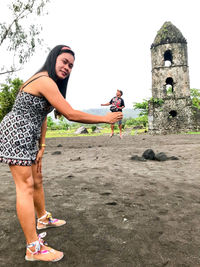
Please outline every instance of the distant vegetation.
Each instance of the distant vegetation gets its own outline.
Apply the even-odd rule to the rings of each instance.
[[[124,116],[123,121],[123,129],[130,128],[138,131],[140,129],[147,130],[148,124],[148,100],[153,101],[156,103],[161,104],[163,100],[161,99],[155,99],[151,98],[150,100],[145,99],[141,102],[135,103],[134,102],[133,109],[129,108],[125,108],[123,111]],[[7,84],[0,84],[0,122],[6,114],[11,110],[20,87],[22,85],[23,81],[18,78],[11,80],[10,78],[7,82]],[[48,115],[47,122],[48,129],[47,136],[55,135],[60,131],[61,135],[74,135],[75,131],[84,124],[71,122],[62,116],[56,120],[52,114]],[[200,89],[191,89],[191,95],[192,103],[193,107],[200,109]],[[101,108],[97,109],[92,109],[82,110],[85,112],[97,115],[105,115],[110,110],[107,108]],[[99,135],[99,133],[95,133],[95,129],[100,125],[90,125],[84,125],[88,130],[90,135],[91,134]],[[110,124],[101,124],[101,134],[105,134],[110,132]],[[118,131],[118,128],[116,124],[116,131]]]

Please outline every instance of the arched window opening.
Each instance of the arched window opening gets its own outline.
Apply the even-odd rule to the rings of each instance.
[[[176,117],[177,115],[177,111],[175,110],[171,110],[169,113],[169,117],[172,118]]]
[[[172,64],[172,54],[171,50],[166,50],[168,51],[165,51],[164,55],[164,59],[165,65],[166,67],[170,67]]]
[[[171,95],[174,91],[173,84],[174,86],[174,82],[172,78],[170,77],[169,76],[166,80],[166,85],[165,86],[167,95]]]

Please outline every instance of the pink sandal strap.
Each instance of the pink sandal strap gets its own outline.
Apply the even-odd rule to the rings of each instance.
[[[46,232],[44,232],[38,235],[38,240],[35,241],[29,244],[28,243],[26,247],[30,253],[34,255],[39,253],[43,254],[48,253],[48,250],[41,250],[41,245],[47,245],[47,243],[42,239],[46,236]],[[31,247],[35,247],[35,251],[34,252],[30,250]]]
[[[38,218],[38,220],[37,221],[42,224],[44,225],[48,225],[50,223],[54,223],[58,221],[58,219],[56,219],[52,218],[52,214],[51,213],[46,211],[45,215],[41,216],[43,217]],[[41,221],[42,219],[46,218],[50,221],[49,222],[45,222]]]

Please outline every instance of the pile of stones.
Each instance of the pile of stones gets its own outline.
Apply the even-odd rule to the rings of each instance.
[[[152,160],[159,161],[175,160],[179,160],[179,158],[175,156],[171,156],[169,157],[163,152],[155,153],[152,149],[148,149],[143,152],[142,156],[135,155],[131,156],[131,160],[142,161]]]

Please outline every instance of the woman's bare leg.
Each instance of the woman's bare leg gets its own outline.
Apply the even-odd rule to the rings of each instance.
[[[42,173],[37,171],[39,170],[38,169],[36,164],[33,164],[32,167],[32,171],[34,183],[34,204],[36,213],[38,218],[40,218],[38,222],[37,221],[37,225],[38,229],[46,228],[47,223],[48,225],[48,227],[58,227],[63,225],[67,222],[66,221],[57,219],[50,222],[50,218],[47,216],[43,216],[46,214],[45,203],[45,197],[43,185],[42,180]],[[44,218],[41,219],[41,216],[42,217]],[[53,219],[52,216],[51,219]]]
[[[26,255],[25,259],[31,261],[39,260],[42,261],[58,261],[63,257],[63,253],[59,251],[53,250],[51,248],[47,247],[41,243],[39,243],[38,237],[36,231],[35,219],[34,196],[34,183],[32,173],[32,168],[23,166],[10,166],[11,172],[13,176],[16,186],[16,191],[17,201],[16,205],[17,209],[17,214],[22,228],[27,242],[27,244],[33,243],[26,249]],[[36,249],[36,244],[41,245],[39,250],[41,253],[33,253],[38,251]],[[42,248],[46,252],[42,254]],[[36,240],[38,243],[33,244]]]
[[[33,197],[33,191],[34,193],[33,184],[32,169],[28,166],[10,166],[10,169],[15,182],[16,188],[16,206],[18,218],[19,220],[25,236],[27,243],[35,242],[38,238],[36,231],[35,218],[35,213]]]
[[[42,217],[46,212],[45,207],[45,198],[43,184],[42,177],[42,173],[38,172],[37,170],[37,166],[38,165],[34,164],[32,166],[32,171],[34,183],[34,204],[36,213],[38,218]]]

